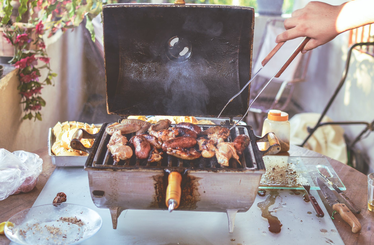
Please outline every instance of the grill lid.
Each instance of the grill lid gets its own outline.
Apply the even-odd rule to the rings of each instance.
[[[250,78],[254,20],[254,9],[247,7],[208,5],[141,4],[114,4],[103,7],[103,20],[107,98],[107,109],[109,114],[130,115],[174,115],[217,116],[227,101],[243,87]],[[248,90],[230,104],[223,116],[231,117],[243,115],[248,107]]]

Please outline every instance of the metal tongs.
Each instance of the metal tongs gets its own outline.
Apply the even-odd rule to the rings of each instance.
[[[256,96],[251,102],[246,112],[242,117],[242,118],[235,123],[234,124],[230,129],[234,128],[237,124],[245,118],[254,102],[270,83],[274,78],[278,78],[284,71],[294,59],[303,48],[310,39],[309,37],[305,37],[298,47],[295,50],[288,59],[285,63],[276,74],[270,79]],[[261,61],[262,66],[255,74],[240,91],[236,94],[228,101],[219,114],[217,118],[220,118],[221,115],[225,109],[228,105],[230,103],[239,95],[244,91],[244,90],[254,79],[264,67],[278,51],[282,46],[283,46],[284,42],[279,42],[273,49],[265,58],[262,62]]]

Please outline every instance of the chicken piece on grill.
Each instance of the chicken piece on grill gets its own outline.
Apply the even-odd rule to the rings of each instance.
[[[158,149],[154,148],[153,148],[149,156],[148,161],[149,162],[158,162],[162,160],[162,156],[163,152],[162,151],[158,151]]]
[[[201,137],[197,139],[197,141],[199,146],[199,150],[200,150],[203,157],[206,158],[211,158],[215,155],[215,151],[217,150],[214,144],[214,142],[213,140],[209,140],[205,138]]]
[[[158,149],[161,149],[162,147],[162,146],[158,141],[158,140],[155,136],[147,134],[142,134],[144,135],[140,135],[147,139],[150,144],[154,147]]]
[[[123,135],[132,133],[136,132],[137,135],[145,133],[151,125],[151,123],[136,119],[124,119],[119,123],[114,123],[110,125],[106,128],[106,132],[110,135],[112,135],[115,131],[120,130]]]
[[[238,135],[233,142],[233,144],[236,150],[238,155],[242,155],[245,149],[246,148],[247,148],[250,142],[250,140],[249,136],[242,134],[240,135]]]
[[[137,136],[133,136],[130,140],[130,143],[133,144],[135,150],[135,154],[137,158],[142,159],[147,159],[151,150],[151,145],[150,143],[144,136],[140,135],[135,135]]]
[[[201,157],[201,153],[200,153],[194,148],[186,148],[178,149],[168,148],[167,150],[167,154],[174,156],[181,159],[188,160],[192,160],[197,159]]]
[[[241,165],[238,154],[237,156],[236,150],[232,142],[222,142],[217,145],[217,149],[215,152],[215,153],[217,160],[218,163],[223,166],[229,166],[229,161],[232,157],[233,158]]]
[[[215,127],[211,127],[206,130],[202,132],[202,134],[207,135],[208,139],[209,139],[213,140],[215,144],[217,144],[225,141],[230,135],[230,129],[225,127],[219,126],[213,126]]]
[[[107,146],[108,149],[112,155],[115,162],[119,162],[121,160],[125,160],[131,158],[133,154],[133,152],[130,146],[126,145],[128,141],[126,137],[121,134],[121,130],[116,130],[112,135]]]
[[[168,128],[170,129],[165,129],[158,131],[149,131],[149,134],[156,137],[158,141],[159,144],[161,145],[165,142],[171,139],[172,139],[176,138],[179,134],[178,130],[175,128]]]

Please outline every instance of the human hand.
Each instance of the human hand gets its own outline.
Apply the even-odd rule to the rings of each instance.
[[[276,39],[276,43],[282,42],[299,37],[308,37],[312,39],[307,43],[302,52],[305,52],[315,48],[328,42],[335,38],[340,32],[337,28],[336,24],[338,16],[344,4],[337,6],[330,5],[322,2],[310,2],[303,8],[293,12],[291,18],[285,20],[284,24],[286,31],[278,35]]]

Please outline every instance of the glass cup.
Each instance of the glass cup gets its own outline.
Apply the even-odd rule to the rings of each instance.
[[[374,212],[374,173],[370,173],[367,178],[368,178],[368,210],[372,212]]]

